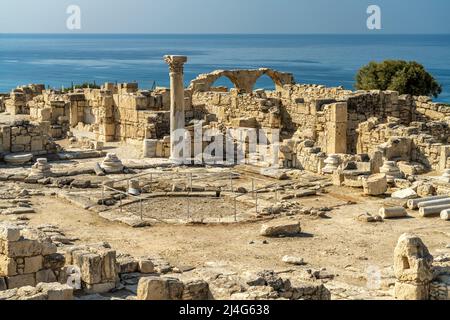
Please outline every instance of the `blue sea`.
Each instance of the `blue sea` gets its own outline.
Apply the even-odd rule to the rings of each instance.
[[[310,83],[337,86],[341,85],[349,89],[353,88],[355,75],[358,69],[370,61],[381,61],[385,59],[397,59],[414,60],[425,65],[444,87],[444,93],[436,100],[450,103],[450,35],[84,35],[80,34],[66,35],[24,35],[0,34],[0,92],[7,92],[18,85],[32,83],[44,83],[52,87],[69,87],[71,83],[94,82],[125,82],[138,81],[141,88],[150,88],[154,85],[161,86],[169,86],[168,69],[162,58],[164,54],[174,54],[187,55],[189,60],[185,67],[186,84],[200,73],[206,73],[218,69],[251,68],[266,67],[293,73],[298,83]],[[273,85],[269,78],[261,78],[256,87],[271,89]],[[218,80],[218,85],[228,85],[227,81]]]

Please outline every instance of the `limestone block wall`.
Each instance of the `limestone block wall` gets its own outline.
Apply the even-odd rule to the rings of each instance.
[[[168,113],[170,109],[170,91],[161,87],[151,91],[138,91],[137,83],[113,84],[106,83],[101,89],[78,89],[66,94],[59,92],[47,90],[26,105],[30,107],[31,119],[50,125],[50,135],[55,138],[64,137],[69,130],[81,123],[90,127],[96,135],[98,140],[106,142],[131,139],[139,140],[155,138],[161,138],[169,133]],[[188,95],[188,102],[191,102]]]
[[[449,124],[445,121],[417,122],[412,122],[407,126],[401,125],[397,119],[391,119],[392,122],[384,123],[380,123],[377,118],[372,118],[365,122],[360,124],[358,130],[359,134],[358,138],[357,147],[358,153],[370,153],[380,148],[379,146],[387,143],[391,145],[386,158],[403,158],[403,160],[418,162],[423,164],[430,169],[441,170],[443,166],[447,166],[447,160],[449,155],[446,151],[448,148],[450,133],[450,129]]]
[[[269,128],[281,128],[280,98],[267,98],[265,91],[258,91],[251,94],[239,94],[235,91],[226,93],[220,92],[194,92],[192,96],[192,104],[194,112],[198,115],[203,114],[211,114],[215,115],[218,121],[227,125],[234,127]]]
[[[63,255],[57,253],[57,247],[45,235],[36,230],[28,229],[21,229],[16,226],[2,224],[0,227],[0,291],[28,286],[35,287],[38,283],[43,283],[65,281],[65,274],[62,269],[66,260]]]
[[[325,165],[326,154],[322,151],[320,147],[316,147],[314,140],[305,140],[295,137],[292,139],[284,140],[280,148],[279,159],[280,157],[280,165],[287,168],[296,168],[305,170],[316,173],[321,173],[322,169]]]
[[[58,147],[51,138],[49,134],[50,128],[46,123],[32,123],[28,121],[16,121],[13,123],[0,125],[0,152],[5,153],[10,153],[27,152],[37,154],[55,153],[58,151]]]
[[[5,105],[6,112],[10,113],[11,115],[24,114],[29,114],[30,112],[28,104],[29,101],[33,100],[33,98],[41,94],[44,90],[46,86],[39,84],[30,84],[32,85],[18,87],[18,88],[13,90],[9,95],[9,99],[6,100]]]
[[[437,121],[450,119],[450,105],[439,103],[433,103],[429,97],[415,97],[405,96],[406,105],[412,104],[413,110],[411,121],[427,121],[432,120]]]
[[[49,127],[49,131],[48,133],[52,138],[59,139],[66,137],[67,133],[70,129],[70,104],[54,94],[50,93],[51,94],[39,95],[29,102],[27,104],[29,108],[30,115],[30,119],[44,125]]]

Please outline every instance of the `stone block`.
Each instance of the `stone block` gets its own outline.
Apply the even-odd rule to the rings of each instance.
[[[69,286],[64,284],[56,283],[39,283],[36,288],[38,290],[46,294],[47,296],[47,300],[54,301],[62,301],[73,300],[73,289]]]
[[[43,140],[41,137],[33,137],[31,140],[31,147],[30,151],[34,152],[36,151],[40,151],[44,149],[44,145]]]
[[[43,268],[43,259],[41,255],[38,256],[30,257],[26,257],[24,258],[24,262],[25,266],[24,271],[25,274],[35,273]]]
[[[138,288],[137,297],[138,300],[150,300],[154,301],[159,300],[181,300],[183,295],[184,287],[183,283],[177,279],[171,278],[147,277],[145,278],[141,278],[138,284]]]
[[[139,266],[138,261],[130,257],[125,257],[127,258],[123,258],[119,259],[118,263],[119,273],[133,273],[138,271],[139,270]]]
[[[56,275],[53,271],[49,269],[45,269],[45,270],[38,271],[36,274],[36,283],[50,283],[57,282],[58,280]]]
[[[7,277],[7,284],[9,289],[19,288],[27,286],[31,286],[32,287],[36,286],[35,275],[36,274],[26,274],[24,275],[19,275],[11,277]]]
[[[289,236],[293,236],[297,235],[301,233],[300,223],[295,221],[275,221],[268,223],[264,224],[261,228],[260,234],[263,236],[268,237]]]
[[[57,247],[54,243],[48,242],[43,242],[42,244],[41,242],[42,249],[42,253],[40,253],[44,256],[51,255],[57,253]]]
[[[116,287],[116,282],[114,281],[110,282],[108,282],[93,284],[85,284],[84,291],[89,294],[96,294],[107,293],[115,289]]]
[[[0,277],[0,292],[7,290],[8,288],[7,289],[6,278],[4,277]],[[1,301],[1,297],[0,299]]]
[[[14,242],[5,242],[4,252],[7,256],[12,258],[21,257],[30,257],[40,255],[42,251],[42,247],[40,242],[35,240],[24,239]]]
[[[182,300],[188,300],[201,301],[210,300],[211,296],[210,292],[209,285],[206,281],[202,280],[192,280],[184,283],[184,288],[182,298]]]
[[[101,275],[102,281],[115,281],[118,275],[116,257],[116,251],[112,250],[104,250],[100,252],[100,254],[102,261],[102,273]]]
[[[100,255],[96,254],[83,254],[80,258],[81,262],[79,265],[81,269],[81,280],[87,284],[97,284],[101,282],[102,278],[102,260]]]
[[[363,184],[364,192],[366,195],[370,195],[375,196],[382,195],[387,192],[388,187],[387,183],[387,179],[385,174],[378,174],[370,176],[366,179],[363,179]]]
[[[405,189],[394,192],[391,196],[396,199],[414,199],[418,198],[418,194],[412,189],[408,188],[409,189]]]
[[[64,267],[65,263],[65,256],[61,254],[57,253],[56,253],[44,256],[43,261],[43,266],[45,269],[58,270],[59,270]]]
[[[3,240],[11,242],[14,242],[19,240],[21,235],[20,234],[20,229],[16,227],[8,226],[0,226],[0,239]]]
[[[400,300],[429,300],[429,285],[412,283],[406,282],[399,282],[398,280],[395,284],[395,289],[394,291],[395,299]]]
[[[335,103],[331,105],[329,105],[329,109],[328,110],[330,117],[330,121],[336,123],[346,123],[348,118],[347,103],[343,102],[339,103]]]
[[[153,273],[155,272],[155,267],[153,263],[150,259],[142,258],[138,260],[139,268],[139,272],[146,274]]]
[[[13,276],[17,275],[17,265],[14,259],[8,258],[7,256],[1,255],[0,256],[0,277],[7,276]]]

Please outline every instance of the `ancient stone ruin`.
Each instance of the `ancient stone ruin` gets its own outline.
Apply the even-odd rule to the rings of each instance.
[[[316,300],[351,299],[449,300],[449,246],[441,247],[444,241],[448,242],[448,222],[450,218],[450,107],[425,97],[401,95],[393,91],[356,91],[297,83],[292,74],[265,68],[250,70],[221,70],[199,75],[185,87],[184,70],[189,67],[188,57],[168,55],[163,58],[169,69],[170,88],[140,89],[138,83],[106,83],[99,89],[54,90],[41,85],[22,86],[0,97],[0,300],[109,299],[150,300],[263,299]],[[274,90],[255,88],[260,77],[269,77],[273,82]],[[217,85],[224,78],[232,81],[232,89]]]

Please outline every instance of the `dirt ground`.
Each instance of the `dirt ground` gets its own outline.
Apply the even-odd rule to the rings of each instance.
[[[258,235],[263,221],[224,225],[178,225],[156,224],[148,228],[136,229],[117,223],[108,222],[92,212],[78,208],[69,203],[53,197],[33,197],[33,205],[37,213],[30,216],[30,226],[49,223],[59,226],[68,236],[79,238],[81,243],[91,243],[105,241],[120,252],[126,252],[136,256],[151,254],[159,254],[176,266],[188,266],[199,267],[211,262],[225,264],[236,270],[284,270],[289,268],[280,259],[285,255],[301,256],[310,267],[325,268],[336,275],[341,282],[364,286],[367,280],[364,276],[366,268],[373,267],[383,270],[392,266],[393,250],[401,233],[410,232],[420,235],[432,253],[439,252],[450,243],[450,224],[437,218],[427,219],[419,218],[411,211],[411,218],[387,221],[380,223],[365,223],[354,220],[355,214],[366,211],[375,214],[380,207],[378,199],[361,198],[357,193],[350,197],[359,204],[343,206],[329,213],[327,218],[313,218],[309,216],[297,216],[291,218],[300,220],[303,232],[302,236],[291,238],[266,239]],[[329,205],[350,198],[343,189],[336,193],[306,199],[302,202],[307,205],[316,203]],[[203,207],[205,215],[214,211],[215,207]]]

